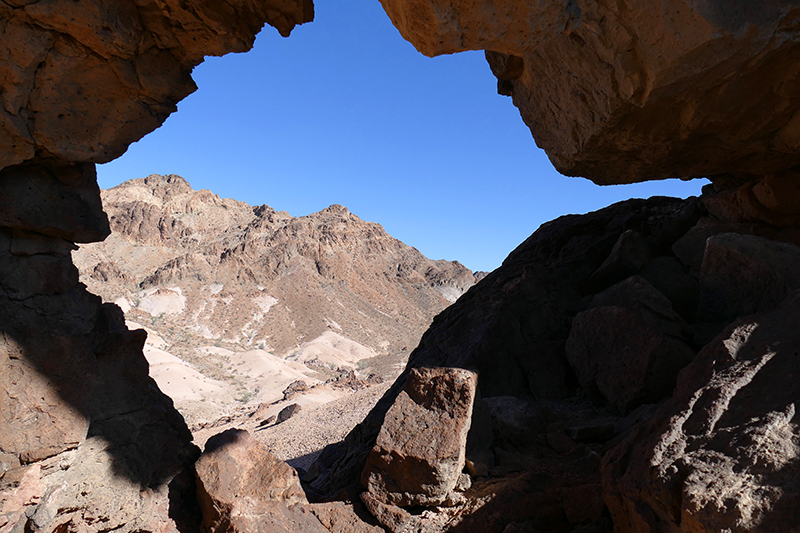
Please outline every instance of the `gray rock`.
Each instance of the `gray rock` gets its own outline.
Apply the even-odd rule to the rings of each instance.
[[[282,423],[294,416],[301,411],[301,406],[295,403],[288,406],[282,409],[278,414],[275,423],[278,424]]]

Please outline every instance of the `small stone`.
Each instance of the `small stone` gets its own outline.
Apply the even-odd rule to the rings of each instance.
[[[282,423],[289,419],[301,411],[301,406],[295,403],[288,406],[284,408],[278,413],[277,417],[276,424]]]
[[[459,477],[454,490],[460,492],[464,492],[468,490],[472,487],[472,479],[468,473],[462,473]]]

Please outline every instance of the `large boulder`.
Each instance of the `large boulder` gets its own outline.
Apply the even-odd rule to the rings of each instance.
[[[622,412],[628,412],[642,404],[655,402],[671,393],[679,371],[693,359],[695,353],[684,341],[684,323],[675,312],[667,298],[641,277],[633,276],[594,297],[591,308],[578,314],[573,321],[571,333],[565,345],[566,356],[583,388],[591,393],[597,393],[610,402]]]
[[[453,368],[419,368],[410,372],[404,388],[388,412],[374,447],[368,458],[361,478],[371,497],[395,506],[436,505],[446,502],[455,488],[464,465],[466,445],[477,384],[477,374],[468,370]]]
[[[381,0],[394,25],[423,53],[430,56],[466,50],[488,50],[487,57],[503,93],[511,95],[523,119],[558,170],[564,174],[587,177],[600,184],[626,183],[671,177],[699,177],[729,173],[777,174],[800,164],[800,78],[797,74],[797,35],[793,28],[800,9],[793,0],[771,0],[766,2],[707,0],[625,0],[618,2],[597,2],[585,0],[550,0],[530,2],[451,0]]]
[[[781,303],[789,291],[800,288],[800,247],[787,243],[782,243],[755,236],[730,233],[723,233],[707,238],[700,279],[701,285],[700,301],[697,312],[698,316],[709,322],[718,321],[728,322],[740,316],[771,309]]]
[[[800,316],[800,293],[795,293],[775,311],[738,319],[700,352],[695,360],[682,372],[674,395],[654,416],[637,426],[605,456],[603,463],[605,499],[611,511],[617,531],[767,532],[800,530],[800,490],[796,481],[800,475],[800,434],[796,409],[800,371],[800,330],[796,327]]]
[[[202,530],[209,533],[279,531],[304,532],[327,531],[309,511],[294,504],[307,503],[297,472],[291,467],[271,454],[264,445],[255,440],[248,432],[236,429],[229,429],[209,439],[204,452],[195,465],[198,495],[203,517]]]

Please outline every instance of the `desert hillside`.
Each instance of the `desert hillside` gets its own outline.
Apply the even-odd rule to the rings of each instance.
[[[432,319],[474,283],[475,275],[457,262],[428,260],[417,250],[388,235],[379,224],[364,221],[337,204],[302,218],[264,206],[251,206],[243,202],[221,198],[207,190],[195,191],[182,177],[153,175],[124,183],[101,193],[113,234],[103,242],[83,245],[72,255],[89,290],[122,307],[131,328],[144,328],[149,334],[146,352],[154,378],[192,423],[219,416],[234,400],[267,402],[279,397],[288,384],[300,378],[310,384],[323,382],[354,369],[360,378],[394,379]],[[328,394],[317,400],[333,399]]]

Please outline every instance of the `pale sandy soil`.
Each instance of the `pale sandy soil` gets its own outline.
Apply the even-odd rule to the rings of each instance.
[[[194,442],[202,448],[209,437],[227,429],[234,428],[246,429],[257,439],[266,445],[270,452],[294,467],[305,468],[310,466],[325,446],[332,443],[340,442],[357,424],[361,422],[391,384],[387,382],[354,392],[330,391],[342,395],[338,398],[324,403],[318,403],[322,398],[313,391],[307,394],[271,406],[267,409],[258,409],[258,414],[253,410],[241,409],[231,417],[230,421],[194,432]],[[262,421],[291,403],[299,403],[302,407],[301,411],[290,419],[280,424],[258,427]]]
[[[202,448],[208,438],[224,430],[235,427],[248,430],[273,453],[293,466],[306,469],[326,445],[342,440],[354,426],[360,423],[389,386],[389,382],[356,391],[333,383],[326,383],[317,378],[319,374],[298,361],[290,361],[261,350],[238,352],[212,346],[198,347],[198,354],[221,361],[227,374],[226,381],[214,379],[199,372],[189,363],[169,353],[169,344],[152,330],[130,320],[127,325],[132,329],[144,328],[148,333],[144,353],[150,365],[150,374],[164,393],[171,397],[193,431],[195,443]],[[319,337],[306,345],[305,356],[335,357],[337,361],[356,363],[365,356],[374,356],[374,352],[335,333]],[[301,405],[300,412],[284,423],[277,425],[262,423],[293,403]],[[303,380],[309,389],[287,400],[283,400],[283,391],[295,380]]]

